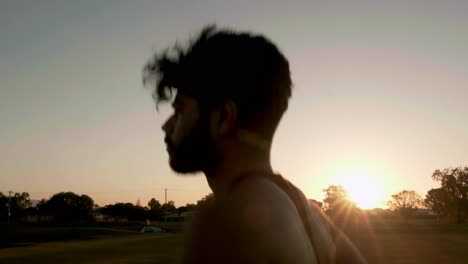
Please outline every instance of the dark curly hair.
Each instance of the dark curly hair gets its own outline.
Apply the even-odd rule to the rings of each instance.
[[[292,85],[288,61],[273,43],[263,36],[245,32],[238,32],[228,29],[219,29],[213,25],[204,28],[197,38],[191,40],[186,48],[178,44],[173,47],[155,55],[143,68],[143,83],[152,82],[154,85],[153,97],[158,105],[161,101],[170,101],[175,89],[195,98],[203,109],[208,110],[226,100],[232,100],[236,105],[239,116],[239,127],[254,131],[266,139],[271,140],[278,124],[287,107]]]

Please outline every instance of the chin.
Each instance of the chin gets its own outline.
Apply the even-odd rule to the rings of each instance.
[[[177,162],[176,160],[172,159],[171,158],[169,163],[171,168],[171,169],[177,173],[184,174],[193,174],[199,172],[203,170],[198,166],[195,166],[195,164],[191,164],[190,162]]]

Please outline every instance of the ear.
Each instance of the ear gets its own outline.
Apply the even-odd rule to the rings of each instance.
[[[238,118],[237,105],[231,100],[227,100],[221,104],[215,112],[213,120],[214,123],[212,127],[213,131],[216,136],[223,136],[231,132],[237,126]]]

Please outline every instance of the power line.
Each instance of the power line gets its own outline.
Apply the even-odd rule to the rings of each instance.
[[[168,190],[175,191],[194,192],[198,192],[207,191],[204,189],[197,189],[177,188],[150,188],[146,189],[137,189],[117,190],[96,191],[86,191],[81,193],[87,194],[91,194],[96,193],[96,194],[101,193],[122,193],[143,192],[149,192],[157,190]],[[62,191],[27,191],[27,193],[32,194],[40,194],[53,193],[64,192]]]

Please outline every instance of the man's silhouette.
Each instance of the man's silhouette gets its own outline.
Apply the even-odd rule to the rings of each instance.
[[[222,29],[211,26],[205,29],[185,47],[178,46],[156,55],[144,68],[144,81],[155,81],[154,99],[158,102],[173,101],[174,113],[163,126],[171,168],[178,173],[188,173],[203,172],[214,195],[214,202],[199,212],[193,221],[187,233],[184,261],[190,263],[358,263],[365,262],[346,237],[332,225],[318,208],[310,206],[301,191],[279,175],[274,173],[270,163],[271,144],[276,127],[287,108],[292,86],[288,61],[273,43],[262,36]],[[294,150],[290,150],[291,159],[296,158]]]

